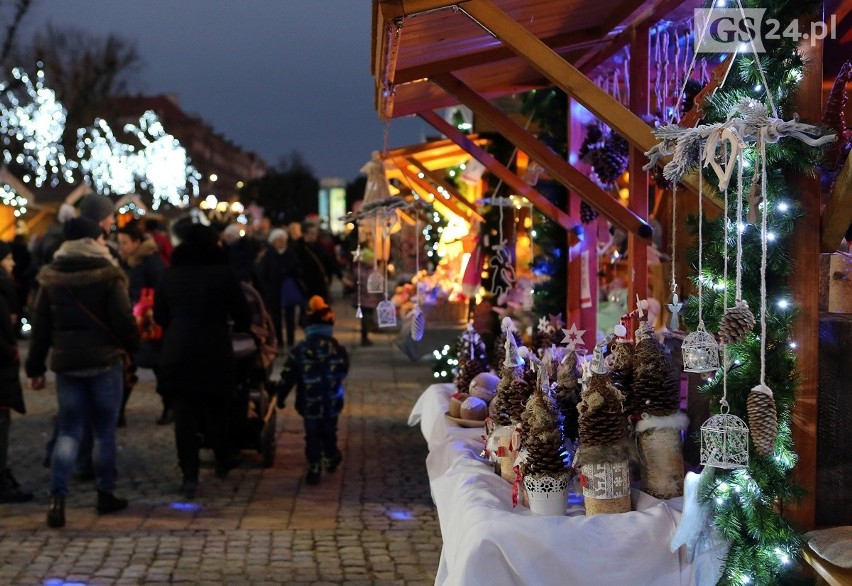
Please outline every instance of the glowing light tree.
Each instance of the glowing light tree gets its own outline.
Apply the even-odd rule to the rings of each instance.
[[[40,69],[36,72],[35,81],[21,68],[14,68],[11,73],[14,80],[0,83],[0,136],[4,164],[16,163],[29,171],[22,178],[26,184],[32,180],[36,187],[41,187],[49,178],[52,185],[58,184],[61,179],[73,182],[72,172],[76,165],[67,159],[61,141],[65,128],[67,112],[63,105],[57,100],[55,92],[44,85],[44,72]]]

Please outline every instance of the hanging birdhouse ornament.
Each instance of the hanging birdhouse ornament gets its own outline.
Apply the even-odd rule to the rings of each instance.
[[[697,330],[687,335],[682,345],[684,372],[701,373],[714,372],[719,369],[720,364],[719,353],[719,347],[713,335],[707,332],[704,323],[700,320]]]
[[[396,327],[397,323],[396,308],[390,300],[386,299],[380,302],[379,302],[376,308],[378,325],[379,328],[383,328]]]
[[[369,274],[367,281],[367,289],[368,293],[384,293],[384,276],[379,270],[375,269]]]
[[[743,469],[748,467],[749,459],[749,429],[743,420],[728,412],[729,408],[727,402],[723,400],[720,414],[712,416],[702,425],[700,430],[701,448],[701,464],[723,469]]]

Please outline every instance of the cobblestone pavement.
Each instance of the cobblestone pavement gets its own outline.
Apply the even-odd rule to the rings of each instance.
[[[262,469],[259,454],[245,450],[243,464],[222,481],[214,477],[211,451],[202,450],[203,465],[199,495],[194,501],[182,501],[176,492],[181,479],[176,460],[172,427],[153,424],[161,408],[148,370],[144,372],[128,403],[128,426],[118,430],[118,495],[130,499],[129,509],[112,515],[96,516],[94,483],[76,481],[66,503],[67,526],[59,531],[45,527],[50,472],[41,464],[56,407],[52,382],[44,392],[25,391],[29,414],[13,417],[10,465],[23,486],[37,493],[34,502],[0,506],[0,584],[29,585],[195,584],[262,585],[298,583],[319,584],[433,584],[441,549],[440,530],[425,471],[426,445],[418,429],[406,426],[408,411],[431,377],[429,363],[413,363],[392,345],[392,333],[374,333],[375,347],[358,347],[353,310],[342,302],[336,306],[338,338],[350,349],[353,368],[347,382],[347,404],[340,422],[340,444],[345,461],[334,475],[324,475],[320,486],[306,486],[302,479],[305,468],[301,420],[290,406],[279,412],[276,461],[272,468]]]

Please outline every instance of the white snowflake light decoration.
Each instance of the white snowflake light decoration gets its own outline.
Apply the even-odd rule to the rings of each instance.
[[[35,186],[40,187],[48,178],[52,178],[52,184],[57,184],[60,177],[71,183],[74,164],[66,159],[61,141],[65,128],[67,111],[57,99],[54,91],[44,85],[44,71],[38,69],[35,82],[21,68],[13,68],[12,75],[19,83],[0,83],[0,131],[3,141],[3,158],[7,164],[13,161],[28,168],[33,174]],[[24,176],[25,183],[30,177]]]
[[[77,146],[81,169],[85,176],[89,178],[97,193],[121,195],[132,193],[136,190],[136,178],[144,173],[142,162],[133,145],[126,144],[119,141],[106,121],[97,118],[94,127],[87,129],[79,129]]]

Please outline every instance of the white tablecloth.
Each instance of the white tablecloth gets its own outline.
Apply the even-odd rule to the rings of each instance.
[[[534,516],[525,506],[512,507],[511,486],[494,472],[493,466],[481,458],[483,428],[460,428],[444,417],[454,386],[447,384],[435,384],[426,389],[415,405],[409,417],[409,425],[419,425],[430,449],[426,464],[433,498],[438,510],[444,545],[435,584],[464,586],[483,584],[625,586],[629,585],[684,586],[696,583],[696,575],[718,565],[714,559],[696,558],[695,563],[686,563],[682,549],[672,554],[670,543],[680,517],[681,498],[661,501],[637,490],[633,490],[634,512],[585,517],[581,498],[573,494],[569,499],[568,515],[564,517]]]

